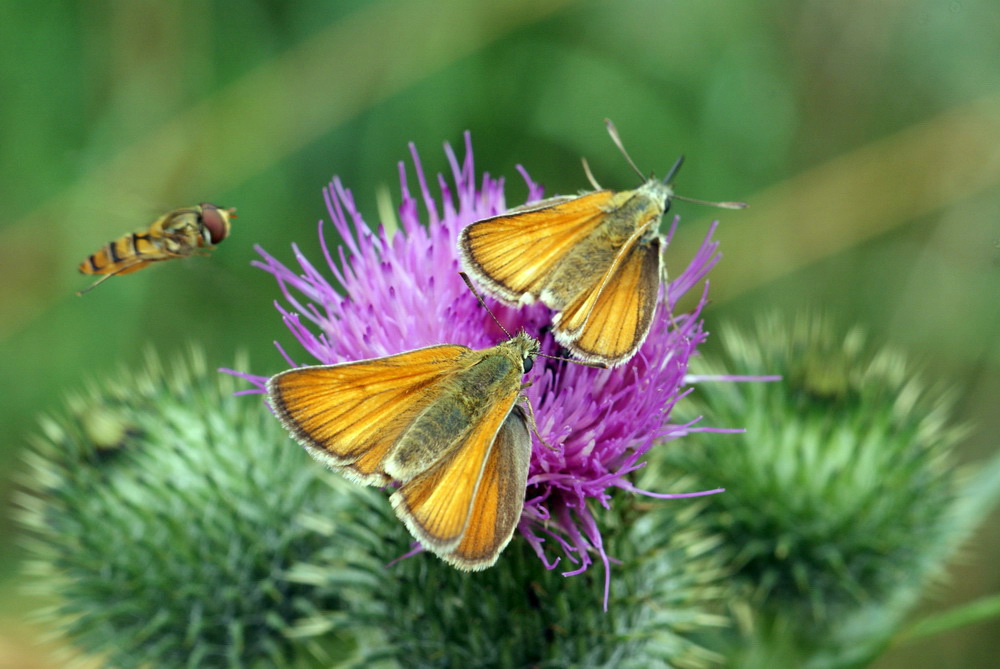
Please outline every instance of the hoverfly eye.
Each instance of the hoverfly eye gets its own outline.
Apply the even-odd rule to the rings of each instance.
[[[532,369],[534,361],[533,357],[525,357],[522,362],[523,369],[523,373],[528,373]]]
[[[202,205],[201,220],[209,232],[212,245],[220,243],[229,233],[229,227],[223,215],[214,204],[204,203]]]

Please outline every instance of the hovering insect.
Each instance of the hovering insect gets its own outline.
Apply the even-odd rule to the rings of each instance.
[[[155,262],[196,255],[208,255],[208,251],[227,237],[230,231],[230,219],[235,217],[235,208],[221,208],[209,202],[192,207],[176,209],[163,215],[142,232],[130,233],[110,242],[79,264],[79,271],[84,274],[99,274],[104,275],[86,289],[76,292],[82,295],[112,276],[128,274],[142,269]]]
[[[504,214],[469,224],[460,234],[459,247],[463,267],[489,294],[511,305],[528,304],[540,301],[557,312],[552,319],[552,333],[558,343],[583,360],[604,363],[612,367],[626,363],[639,350],[649,331],[657,304],[660,285],[667,278],[661,255],[666,243],[657,229],[673,198],[737,210],[747,205],[740,202],[711,203],[675,195],[671,182],[682,162],[680,158],[662,181],[651,178],[634,190],[617,192],[600,188],[587,170],[595,191],[576,196],[556,197],[510,210]],[[606,121],[611,138],[636,172],[643,176],[628,156],[612,123]]]

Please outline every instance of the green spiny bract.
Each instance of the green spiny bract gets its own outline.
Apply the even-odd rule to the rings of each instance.
[[[787,323],[775,315],[761,319],[751,332],[722,328],[722,359],[699,361],[695,374],[782,375],[782,381],[762,383],[701,382],[682,411],[688,417],[703,416],[706,425],[746,427],[745,434],[717,437],[704,433],[669,453],[670,465],[697,477],[702,485],[726,487],[700,517],[702,531],[722,537],[723,553],[733,573],[729,601],[739,620],[777,637],[818,640],[853,613],[891,601],[902,589],[919,590],[933,571],[927,556],[944,535],[957,486],[949,454],[964,431],[950,424],[950,395],[921,381],[902,355],[886,347],[875,351],[859,328],[839,334],[827,318],[811,314]]]
[[[296,562],[313,557],[323,540],[296,520],[301,512],[335,508],[336,496],[320,481],[319,472],[257,399],[233,396],[236,380],[205,369],[203,358],[197,353],[166,371],[153,355],[142,369],[121,374],[121,379],[71,399],[66,417],[43,419],[43,436],[36,439],[21,506],[34,556],[30,569],[36,590],[57,602],[44,613],[76,648],[101,657],[111,666],[203,667],[296,666],[297,647],[284,633],[296,618],[341,603],[335,593],[319,600],[312,588],[286,580],[285,574]]]
[[[393,514],[385,492],[354,485],[314,464],[290,439],[257,398],[232,396],[236,381],[206,371],[199,355],[167,372],[153,359],[138,373],[71,400],[67,417],[46,419],[34,453],[22,513],[35,554],[31,569],[37,589],[57,602],[46,614],[78,650],[103,658],[110,666],[214,667],[369,665],[380,661],[391,666],[712,666],[719,657],[692,641],[692,635],[725,621],[705,611],[721,596],[721,570],[710,554],[716,543],[690,527],[703,500],[654,501],[626,496],[599,514],[611,530],[606,549],[615,560],[608,613],[602,612],[603,574],[598,570],[566,579],[569,563],[547,572],[524,540],[517,537],[493,569],[474,573],[459,572],[428,553],[396,561],[410,549],[410,536]],[[652,490],[687,490],[692,482],[658,478],[651,467],[637,484]]]
[[[569,579],[561,574],[574,568],[566,563],[547,571],[524,539],[517,536],[492,568],[479,572],[458,572],[427,552],[398,560],[411,549],[411,539],[382,496],[371,489],[347,488],[340,481],[330,481],[353,499],[358,522],[350,523],[315,517],[312,524],[331,548],[325,559],[303,566],[291,575],[321,589],[339,590],[349,580],[355,583],[358,571],[368,570],[371,595],[367,601],[353,600],[346,613],[337,612],[302,621],[301,636],[318,636],[331,629],[351,629],[367,641],[361,655],[365,664],[381,661],[399,667],[693,667],[716,666],[718,656],[693,642],[690,636],[699,630],[724,624],[724,620],[705,611],[720,598],[722,572],[708,555],[714,542],[687,528],[702,501],[650,501],[637,497],[617,500],[611,510],[602,510],[602,524],[610,527],[608,553],[622,562],[614,566],[608,612],[602,611],[603,575],[596,569]],[[345,543],[361,546],[370,559],[347,564],[336,547]],[[659,489],[689,489],[690,481],[644,482]]]

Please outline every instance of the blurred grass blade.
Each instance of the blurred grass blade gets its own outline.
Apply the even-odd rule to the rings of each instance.
[[[943,613],[927,617],[909,627],[901,636],[900,641],[911,641],[924,638],[962,627],[986,621],[1000,617],[1000,594],[981,598],[963,606],[957,607]]]
[[[1000,93],[994,92],[965,105],[958,106],[805,171],[758,194],[746,196],[752,207],[726,220],[725,243],[728,249],[753,249],[753,253],[729,254],[713,280],[713,301],[720,302],[742,295],[764,284],[882,234],[905,223],[1000,184],[1000,143],[987,139],[1000,137]],[[695,251],[694,236],[678,237],[672,244],[677,257],[688,257]]]

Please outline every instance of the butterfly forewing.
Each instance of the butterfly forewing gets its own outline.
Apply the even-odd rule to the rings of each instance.
[[[471,352],[464,346],[446,345],[426,348],[374,360],[289,370],[272,378],[267,384],[273,408],[284,425],[314,456],[359,482],[369,484],[387,484],[391,479],[382,468],[384,459],[416,416],[436,398],[436,393],[429,391],[459,370],[462,358]]]
[[[503,215],[477,222],[462,230],[459,244],[466,266],[480,282],[509,302],[517,302],[528,296],[531,302],[538,298],[558,264],[601,225],[601,206],[614,195],[611,191],[599,191],[568,200],[560,199],[559,203],[537,209]]]
[[[508,395],[495,397],[479,422],[474,424],[463,434],[457,434],[455,442],[449,446],[450,452],[432,467],[404,485],[391,497],[394,508],[407,524],[413,534],[426,546],[440,550],[450,550],[460,539],[466,528],[472,506],[496,437],[519,394],[518,385]]]

